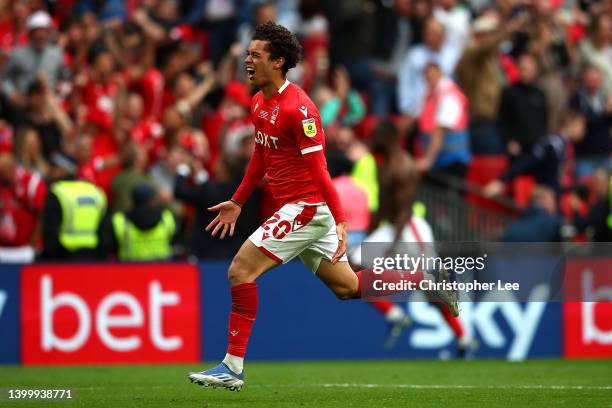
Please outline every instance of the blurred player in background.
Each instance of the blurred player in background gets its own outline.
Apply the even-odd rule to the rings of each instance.
[[[320,116],[314,104],[303,90],[286,79],[287,70],[296,66],[301,57],[301,47],[295,36],[282,26],[270,22],[257,26],[245,60],[247,76],[251,84],[261,89],[251,101],[251,115],[255,130],[256,147],[243,180],[231,199],[209,208],[220,213],[206,228],[222,239],[228,234],[232,235],[242,207],[262,178],[267,174],[271,191],[280,209],[252,234],[239,250],[229,267],[228,276],[231,284],[232,308],[229,320],[227,353],[221,364],[209,370],[189,374],[189,379],[200,385],[240,390],[244,384],[243,362],[258,304],[256,279],[267,271],[298,256],[301,260],[341,300],[361,298],[362,285],[362,271],[355,273],[349,266],[345,252],[347,243],[347,220],[327,169],[324,153],[325,142]],[[407,276],[397,271],[384,271],[378,278],[390,283],[418,279],[416,275]],[[458,306],[453,293],[445,292],[441,294],[453,313],[458,314]],[[380,293],[379,297],[396,292]]]
[[[378,227],[367,236],[362,243],[373,243],[368,252],[368,258],[381,256],[398,251],[401,242],[401,252],[406,251],[408,255],[418,257],[422,254],[428,257],[435,257],[434,238],[431,228],[424,217],[423,211],[413,211],[413,207],[419,208],[423,205],[415,201],[419,178],[419,173],[414,161],[401,147],[398,129],[391,121],[381,120],[374,130],[371,141],[371,149],[377,160],[377,171],[379,186],[379,209],[376,215]],[[402,332],[409,326],[411,321],[403,307],[389,301],[369,301],[371,305],[383,314],[391,326],[385,344],[386,349],[394,347]],[[465,356],[471,344],[470,339],[461,322],[447,307],[426,293],[427,298],[437,307],[445,321],[452,330],[457,341],[457,349],[460,357]],[[357,245],[350,253],[350,260],[353,265],[361,269],[371,266],[362,256],[362,245]]]

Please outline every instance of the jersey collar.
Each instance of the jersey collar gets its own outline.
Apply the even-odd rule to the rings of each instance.
[[[278,90],[278,94],[282,94],[283,91],[289,86],[290,82],[290,81],[286,79],[284,83]]]

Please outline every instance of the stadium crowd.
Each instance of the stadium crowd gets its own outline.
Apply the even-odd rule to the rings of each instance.
[[[276,208],[264,184],[244,209],[233,238],[214,240],[202,229],[214,216],[205,209],[230,197],[240,181],[256,140],[249,117],[251,90],[246,83],[243,60],[255,23],[277,21],[298,34],[304,49],[304,60],[289,73],[289,80],[303,87],[319,107],[328,145],[328,165],[344,203],[354,233],[363,237],[377,208],[376,158],[370,153],[370,141],[398,132],[424,178],[445,188],[477,185],[485,198],[507,195],[527,209],[509,228],[504,239],[523,241],[559,240],[560,221],[572,223],[580,238],[608,242],[612,236],[612,207],[610,187],[612,164],[612,0],[287,0],[267,1],[249,0],[96,0],[0,0],[0,247],[48,259],[160,259],[191,254],[201,258],[230,258],[253,230]]]

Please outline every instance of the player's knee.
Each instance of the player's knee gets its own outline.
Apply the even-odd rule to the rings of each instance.
[[[251,265],[244,259],[240,256],[236,256],[232,261],[228,270],[228,279],[231,285],[251,282],[253,274]]]
[[[348,300],[355,299],[355,298],[357,294],[357,287],[353,287],[353,285],[347,285],[345,286],[341,286],[334,288],[334,292],[336,296],[339,300]]]

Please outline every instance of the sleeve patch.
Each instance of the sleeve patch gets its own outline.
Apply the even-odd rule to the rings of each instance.
[[[317,130],[316,123],[314,118],[308,118],[303,120],[302,119],[302,124],[304,133],[306,136],[311,138],[316,136],[317,134]]]

